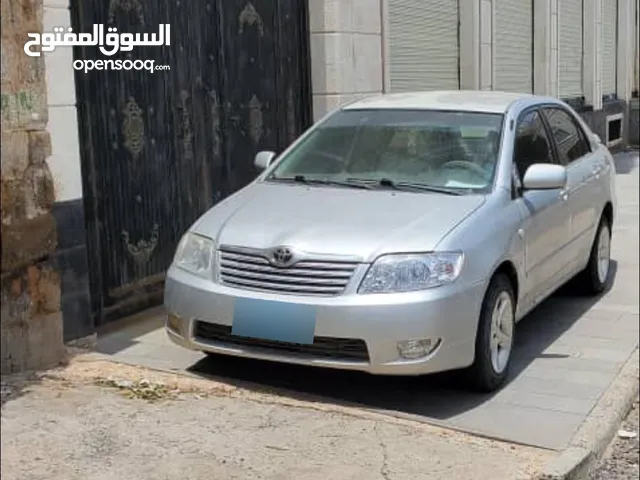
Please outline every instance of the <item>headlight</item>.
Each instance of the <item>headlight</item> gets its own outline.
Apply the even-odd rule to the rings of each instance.
[[[358,293],[384,293],[407,292],[433,288],[454,282],[459,276],[463,261],[463,254],[459,252],[440,252],[442,253],[420,254],[387,255],[379,258],[369,269],[359,288]]]
[[[197,234],[190,233],[186,233],[181,240],[178,246],[174,260],[174,265],[196,275],[206,278],[212,278],[213,274],[213,258],[215,250],[213,240]]]

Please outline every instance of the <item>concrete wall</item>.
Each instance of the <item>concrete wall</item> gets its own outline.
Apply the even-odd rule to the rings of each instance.
[[[76,103],[75,72],[73,68],[73,49],[68,47],[60,47],[45,55],[49,125],[53,154],[47,159],[55,183],[55,202],[51,208],[58,225],[57,248],[52,257],[61,278],[61,307],[63,315],[63,332],[66,340],[84,337],[93,331],[90,302],[86,239],[78,126]],[[44,0],[43,25],[45,31],[51,31],[55,27],[71,27],[69,0]]]
[[[382,35],[383,29],[382,16],[383,0],[309,0],[310,34],[313,105],[314,120],[318,120],[328,112],[344,104],[367,95],[380,94],[383,90],[383,48]]]
[[[46,160],[51,154],[51,140],[47,129],[48,113],[44,57],[26,57],[23,48],[28,32],[42,32],[42,0],[1,1],[1,47],[2,67],[1,90],[2,201],[1,206],[2,228],[1,307],[1,367],[2,373],[50,367],[59,362],[64,355],[60,301],[60,278],[50,256],[57,248],[57,232],[56,223],[51,211],[55,196],[53,178]]]

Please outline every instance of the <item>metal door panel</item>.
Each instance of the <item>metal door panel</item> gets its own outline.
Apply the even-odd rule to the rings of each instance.
[[[90,32],[94,23],[115,27],[122,33],[156,33],[160,23],[170,23],[172,33],[170,46],[149,46],[116,53],[111,59],[154,60],[156,65],[170,65],[170,71],[108,71],[76,72],[84,192],[86,208],[93,315],[98,323],[161,302],[164,276],[181,236],[192,223],[210,207],[254,179],[253,157],[259,149],[282,150],[308,126],[311,118],[307,38],[307,3],[296,0],[267,1],[221,0],[194,2],[159,0],[71,1],[74,32]],[[78,46],[73,52],[77,59],[105,59],[98,49]]]
[[[540,296],[551,282],[565,271],[569,262],[570,252],[570,213],[568,201],[564,200],[562,193],[558,191],[532,191],[525,193],[519,201],[525,217],[523,224],[525,240],[525,271],[532,298]]]

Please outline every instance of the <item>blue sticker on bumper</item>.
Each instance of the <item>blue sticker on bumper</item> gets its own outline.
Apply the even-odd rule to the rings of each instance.
[[[237,298],[235,302],[232,329],[232,335],[276,341],[303,344],[313,344],[316,320],[316,307],[300,304],[244,298]]]

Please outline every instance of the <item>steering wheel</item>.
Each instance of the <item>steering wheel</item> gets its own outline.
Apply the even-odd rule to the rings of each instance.
[[[477,175],[482,177],[483,179],[486,177],[486,173],[481,167],[474,163],[469,161],[461,160],[455,160],[447,162],[440,167],[443,169],[451,169],[460,168],[471,171]]]

